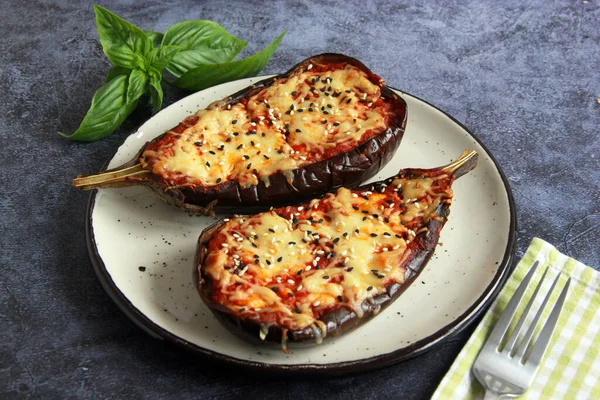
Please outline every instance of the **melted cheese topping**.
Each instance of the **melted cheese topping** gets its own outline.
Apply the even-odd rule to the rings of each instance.
[[[385,292],[390,284],[405,282],[406,263],[414,249],[411,244],[417,234],[427,235],[425,226],[431,218],[439,218],[434,214],[440,202],[451,202],[452,194],[450,187],[452,178],[446,175],[416,179],[395,178],[375,191],[360,192],[342,188],[335,193],[300,207],[286,207],[249,217],[236,217],[227,222],[211,240],[203,267],[206,276],[211,278],[215,287],[213,300],[229,308],[232,313],[257,320],[267,326],[274,322],[287,329],[299,329],[320,324],[319,317],[329,310],[344,306],[362,317],[362,305],[366,299]]]
[[[373,83],[365,72],[353,66],[341,64],[337,69],[323,70],[316,67],[281,78],[244,101],[227,105],[222,102],[215,103],[185,121],[184,128],[167,132],[165,136],[149,145],[141,157],[143,167],[162,177],[172,185],[213,185],[230,180],[236,180],[246,186],[257,184],[262,177],[268,185],[268,176],[280,172],[290,171],[311,163],[326,159],[355,147],[386,129],[393,112],[391,104],[381,97],[381,82]]]

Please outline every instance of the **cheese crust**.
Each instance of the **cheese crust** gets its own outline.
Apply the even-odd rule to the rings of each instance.
[[[354,148],[386,130],[394,114],[391,101],[382,97],[382,82],[376,75],[367,73],[354,65],[343,63],[322,65],[310,65],[288,76],[282,77],[248,97],[232,103],[217,102],[189,117],[178,126],[147,146],[140,159],[142,166],[163,178],[170,186],[213,186],[228,181],[237,181],[244,187],[257,185],[261,179],[268,185],[268,177],[277,173],[290,174],[294,170],[313,163],[330,158]]]
[[[370,190],[350,190],[342,187],[335,193],[303,205],[283,207],[249,217],[238,216],[227,221],[212,237],[207,245],[207,253],[201,267],[203,280],[210,280],[211,301],[235,316],[255,321],[264,326],[277,325],[285,329],[294,331],[316,326],[323,332],[321,316],[341,307],[349,309],[361,318],[365,301],[387,291],[390,284],[404,284],[411,254],[417,251],[415,237],[419,235],[428,235],[427,227],[429,220],[438,218],[436,212],[442,204],[451,205],[453,176],[440,172],[418,177],[396,177]]]

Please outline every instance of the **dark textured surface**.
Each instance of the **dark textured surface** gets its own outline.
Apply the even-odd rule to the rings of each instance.
[[[94,91],[102,83],[109,66],[98,43],[91,4],[66,2],[31,2],[11,0],[2,2],[0,32],[0,130],[3,146],[0,173],[0,218],[2,231],[0,261],[0,398],[237,398],[241,396],[264,398],[428,398],[470,334],[469,329],[424,355],[389,368],[360,375],[322,381],[253,377],[241,371],[220,370],[151,339],[120,313],[102,289],[90,266],[83,233],[88,195],[70,188],[70,180],[78,174],[96,172],[127,136],[151,114],[145,108],[135,113],[117,134],[93,144],[75,144],[56,135],[56,130],[74,131],[86,111]],[[519,224],[517,256],[522,254],[533,236],[542,237],[567,253],[594,267],[600,267],[600,68],[600,7],[597,0],[560,2],[430,2],[426,5],[388,1],[305,2],[288,0],[269,5],[229,1],[225,8],[216,2],[191,5],[188,1],[147,1],[143,2],[107,1],[103,5],[145,29],[163,31],[171,24],[186,19],[212,19],[250,43],[244,55],[265,46],[281,29],[290,30],[264,74],[282,72],[305,57],[322,52],[341,52],[355,57],[386,78],[389,84],[432,102],[472,129],[498,159],[510,180],[518,208]],[[186,94],[167,89],[166,106]]]

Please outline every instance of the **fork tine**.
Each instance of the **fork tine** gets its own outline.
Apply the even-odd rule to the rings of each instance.
[[[524,324],[527,316],[529,313],[536,297],[545,278],[548,271],[548,267],[546,267],[542,276],[539,282],[529,300],[516,326],[511,334],[503,351],[508,351],[509,353],[513,353],[513,348],[514,348]]]
[[[529,357],[525,362],[535,365],[539,365],[549,342],[552,336],[553,331],[558,321],[561,312],[563,308],[570,284],[572,278],[569,278],[565,284],[560,294],[558,299],[553,308],[537,340]]]
[[[516,353],[516,356],[519,360],[523,357],[535,331],[535,329],[549,300],[552,293],[561,275],[560,272],[554,280],[551,286],[542,302],[523,339]],[[533,296],[530,301],[531,303],[535,300]],[[543,281],[540,282],[538,287],[542,285]],[[524,314],[523,319],[526,318]]]
[[[503,337],[504,336],[515,313],[518,305],[522,298],[530,281],[536,270],[538,265],[538,261],[536,261],[513,295],[500,317],[489,337],[486,344],[494,344],[496,349],[497,349]]]

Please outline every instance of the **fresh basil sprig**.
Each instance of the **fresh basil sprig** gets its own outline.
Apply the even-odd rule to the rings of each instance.
[[[88,142],[98,140],[114,132],[137,106],[142,96],[147,95],[155,113],[162,107],[163,94],[162,81],[183,89],[195,91],[217,84],[258,74],[270,59],[279,45],[285,33],[281,34],[263,50],[243,60],[232,61],[248,43],[228,33],[225,29],[215,22],[203,20],[195,20],[180,22],[168,28],[164,34],[153,31],[144,31],[98,5],[94,5],[97,29],[103,51],[113,66],[109,71],[105,83],[94,95],[91,106],[79,127],[72,135],[57,133],[72,140]],[[164,68],[176,79],[168,81],[162,76]]]

